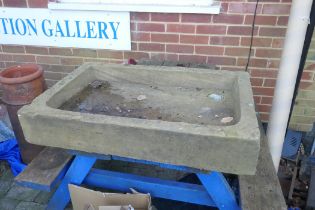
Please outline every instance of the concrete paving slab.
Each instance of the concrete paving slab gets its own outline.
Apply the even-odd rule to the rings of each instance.
[[[39,204],[34,202],[21,202],[16,206],[15,210],[44,210],[46,209],[46,205]]]
[[[12,181],[14,177],[10,169],[8,168],[10,168],[8,164],[6,163],[8,162],[5,162],[1,161],[0,166],[0,180],[5,181]]]
[[[12,181],[2,180],[0,180],[0,198],[4,196],[10,189],[12,184]]]
[[[96,64],[87,63],[80,67],[34,100],[32,104],[24,107],[19,111],[19,118],[27,141],[34,144],[77,150],[93,153],[107,154],[185,166],[205,170],[213,170],[236,174],[255,174],[260,143],[260,133],[254,108],[254,104],[249,75],[244,72],[219,71],[200,69],[172,67],[132,66]],[[102,80],[112,85],[111,94],[118,95],[128,102],[132,103],[137,99],[146,107],[151,107],[170,117],[166,119],[141,119],[133,117],[128,117],[76,112],[58,109],[66,102],[96,80]],[[218,111],[220,107],[231,111],[231,116],[215,119],[216,116],[221,117],[219,112],[209,119],[205,116],[213,114],[213,110]],[[182,118],[174,117],[174,113],[178,113]],[[141,94],[145,96],[138,99]]]
[[[14,183],[9,191],[6,196],[6,198],[10,198],[19,200],[24,201],[34,201],[35,197],[40,193],[40,191],[31,189],[32,188],[28,188],[20,186]]]
[[[20,209],[18,210],[25,209],[30,210],[45,209],[49,200],[53,193],[54,192],[49,192],[51,193],[41,191],[37,191],[27,188],[22,187],[14,183],[14,178],[11,172],[9,165],[4,161],[0,161],[0,171],[1,169],[0,178],[0,210],[11,210]],[[68,208],[70,210],[73,208]],[[11,179],[8,178],[11,177]]]
[[[1,198],[0,201],[0,209],[3,210],[14,210],[16,207],[21,201],[19,200],[8,198]]]

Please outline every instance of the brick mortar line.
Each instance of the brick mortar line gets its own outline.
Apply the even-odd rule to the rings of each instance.
[[[171,34],[188,35],[205,36],[216,36],[229,37],[233,38],[235,37],[246,38],[250,38],[251,36],[250,34],[246,35],[228,34],[201,34],[185,33],[167,32],[151,32],[143,31],[139,31],[137,32],[149,33],[166,34]],[[268,36],[264,35],[264,36],[258,34],[253,37],[257,39],[261,38],[265,38],[264,39],[268,38],[270,39],[274,38],[283,39],[286,37],[284,36],[277,36],[279,37]],[[140,41],[133,41],[136,42],[142,42]],[[150,42],[148,41],[142,41],[145,42]]]
[[[149,52],[143,51],[139,51],[137,52],[152,53],[170,55],[180,55],[193,56],[214,57],[230,58],[238,60],[239,59],[243,59],[247,57],[248,56],[239,56],[223,55],[219,55],[213,54],[213,55],[197,53],[196,54],[184,53],[158,51],[154,52],[148,51]],[[67,59],[83,59],[83,61],[91,59],[93,59],[101,61],[105,61],[112,60],[117,61],[124,60],[123,58],[119,58],[101,57],[96,58],[92,57],[79,57],[61,56],[57,56],[58,57],[56,58]],[[265,71],[278,71],[278,68],[274,68],[268,67],[270,68],[263,67],[251,66],[250,69],[261,70],[265,69]],[[6,60],[1,61],[4,62],[10,62],[25,63],[29,63],[34,61],[24,61]],[[252,57],[261,60],[267,60],[267,59],[260,57]],[[41,64],[52,65],[59,65],[57,64],[45,63],[41,63]],[[223,65],[218,64],[218,66],[227,67],[231,67],[226,65],[222,64]],[[74,66],[77,64],[67,64],[67,66]],[[314,71],[310,70],[309,69],[308,73],[314,73]],[[279,61],[279,59],[272,59],[272,61]],[[35,57],[37,64],[37,57],[41,57],[41,55]],[[312,80],[300,80],[303,81],[314,81]],[[235,67],[241,67],[244,65],[239,65]],[[47,57],[56,57],[56,56],[44,56]]]
[[[252,85],[254,84],[250,85],[253,87],[251,88],[267,88],[274,89],[274,87],[266,86],[260,85],[262,86]],[[257,95],[260,96],[265,96],[263,95]]]
[[[165,24],[165,25],[169,24],[176,25],[183,25],[188,26],[186,25],[198,26],[202,25],[219,26],[246,26],[251,27],[252,24],[250,23],[246,24],[242,22],[243,23],[235,23],[215,22],[176,22],[163,22],[141,21],[131,21],[130,23],[137,25],[137,23],[144,24],[149,24],[156,25],[154,24],[160,25]],[[279,24],[273,25],[259,24],[255,24],[255,26],[274,27],[288,28],[287,27],[287,25],[277,25]],[[285,17],[283,16],[279,16],[273,15],[275,16],[270,16],[271,17]],[[268,16],[265,17],[269,17],[269,16]]]
[[[179,35],[179,40],[182,34],[182,36],[188,35],[186,36],[196,36],[209,37],[211,40],[211,37],[215,37],[232,38],[240,38],[240,45],[226,45],[222,44],[221,46],[236,47],[245,46],[249,46],[247,45],[241,45],[241,39],[244,38],[250,38],[250,35],[232,35],[228,34],[227,36],[221,36],[225,34],[212,34],[208,35],[204,34],[199,34],[179,33],[171,33],[171,32],[166,34],[164,33],[159,33],[157,32],[152,34],[160,34],[165,35],[169,34],[173,35],[174,34]],[[279,37],[259,36],[258,36],[253,37],[259,40],[260,38],[265,39],[272,39],[271,46],[265,47],[267,46],[254,46],[254,48],[265,49],[273,49],[278,50],[276,49],[281,49],[284,47],[274,47],[273,48],[272,43],[274,39],[284,39],[284,37]],[[37,54],[24,52],[16,52],[18,53],[2,51],[0,54],[24,54],[45,55],[53,55],[51,54]],[[143,41],[139,40],[141,41],[131,41],[134,43],[159,43],[164,44],[173,43],[171,42],[167,42],[149,41]],[[195,44],[198,45],[210,46],[214,45],[216,46],[221,44],[212,43],[214,44],[207,44],[209,45],[203,44]],[[28,46],[42,48],[41,46],[25,45],[20,45],[26,47]],[[189,44],[190,43],[177,42],[173,42],[174,43],[179,43],[185,45]],[[83,48],[65,48],[70,50],[77,49],[85,49]],[[97,51],[99,50],[107,50],[107,49],[93,49]],[[151,40],[151,32],[146,32],[150,34],[150,38]],[[123,50],[119,51],[116,52],[123,52]],[[108,52],[112,50],[110,50],[108,48]],[[92,48],[89,50],[93,50]],[[73,55],[69,55],[67,56],[71,56]]]
[[[314,82],[314,80],[309,80],[301,79],[301,82]],[[308,89],[304,89],[302,90],[306,90]]]
[[[53,57],[59,58],[63,58],[67,59],[65,58],[71,59],[75,58],[90,59],[108,59],[110,58],[96,57],[98,58],[92,57],[86,57],[71,55],[67,56],[63,55],[58,55],[42,54],[33,54],[29,53],[25,54],[13,53],[0,53],[0,55],[22,55],[22,56],[26,55],[30,55],[35,57],[36,60],[38,56],[39,57],[50,57],[55,58]],[[7,61],[3,61],[6,62],[16,62],[13,60],[5,60]],[[123,58],[111,58],[110,59],[120,60]],[[140,52],[138,51],[132,51],[135,52]],[[147,51],[142,51],[145,52]]]
[[[273,50],[282,51],[283,48],[266,47],[265,46],[259,47],[260,46],[256,47],[256,46],[251,49],[267,50]],[[228,48],[233,48],[237,49],[242,48],[249,49],[247,45],[241,45],[237,46],[233,45],[221,45]],[[272,58],[267,58],[270,59],[274,59]]]
[[[252,55],[251,58],[262,59],[260,60],[274,61],[280,61],[281,59],[281,57],[277,58],[262,57],[257,57],[256,55]],[[238,57],[240,57],[239,55]]]
[[[262,79],[260,80],[267,79],[275,79],[277,78],[265,77],[251,77],[251,79]],[[263,86],[263,84],[260,86],[252,86],[255,87],[271,87],[269,86]],[[271,97],[269,96],[264,96],[267,97]]]
[[[18,53],[0,53],[0,55],[10,55],[15,56],[13,55],[20,56],[26,56],[30,55],[31,56],[46,57],[55,57],[53,56],[57,57],[72,58],[76,57],[89,58],[96,58],[94,57],[85,57],[73,55],[66,55],[50,54],[40,54],[28,53],[24,54]]]
[[[273,17],[278,17],[289,16],[289,13],[277,14],[271,14],[257,13],[257,16],[266,17],[270,16]],[[253,15],[253,11],[252,13],[237,13],[230,12],[226,13],[221,13],[218,15],[222,14],[225,15],[223,14],[230,15],[248,15],[246,16],[251,15]]]
[[[208,44],[206,45],[211,46],[212,45],[211,42],[211,36],[209,35],[205,35],[208,36]],[[196,30],[195,29],[195,31],[196,31]],[[196,34],[196,36],[197,36],[197,35]],[[198,34],[198,36],[199,36],[199,35]]]

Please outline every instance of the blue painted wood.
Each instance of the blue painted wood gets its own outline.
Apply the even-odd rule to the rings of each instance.
[[[210,174],[198,173],[197,175],[203,185],[206,189],[213,200],[217,208],[221,210],[240,210],[240,208],[237,203],[234,193],[230,187],[222,173],[212,171]]]
[[[92,167],[97,159],[94,157],[80,156],[76,156],[67,172],[64,177],[60,185],[49,202],[47,208],[49,210],[59,210],[64,209],[70,200],[70,196],[68,188],[68,184],[70,183],[78,185],[80,185],[89,172]]]
[[[112,189],[121,191],[126,192],[130,192],[130,187],[140,192],[144,192],[149,193],[154,197],[156,197],[174,200],[203,205],[211,206],[215,206],[213,201],[203,186],[199,185],[180,182],[166,180],[123,173],[96,169],[92,169],[85,179],[83,183],[92,186],[100,187],[108,189]]]
[[[216,172],[206,173],[201,173],[198,169],[197,175],[204,186],[186,183],[164,180],[160,179],[110,171],[96,169],[92,169],[95,162],[99,157],[90,155],[77,155],[71,165],[60,185],[50,201],[48,205],[47,209],[54,210],[64,209],[70,200],[68,188],[69,183],[80,185],[82,182],[87,185],[123,191],[126,192],[133,188],[141,192],[149,192],[154,197],[156,197],[197,204],[211,206],[215,206],[223,210],[240,210],[232,190],[221,173]],[[186,167],[174,166],[167,164],[158,164],[168,168],[186,171]],[[119,157],[118,160],[131,162],[129,158],[123,158]],[[136,160],[136,162],[148,164],[155,163],[148,161],[140,161]],[[117,160],[117,156],[113,158]],[[131,159],[133,163],[134,159]]]

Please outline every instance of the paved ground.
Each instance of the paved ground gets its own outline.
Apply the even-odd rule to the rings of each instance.
[[[14,178],[8,165],[4,162],[0,160],[0,210],[42,210],[46,208],[46,205],[52,193],[43,192],[19,186],[20,185],[15,184],[13,180]]]

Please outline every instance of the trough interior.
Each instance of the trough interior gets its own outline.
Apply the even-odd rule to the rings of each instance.
[[[235,124],[239,121],[240,115],[240,104],[238,82],[237,76],[233,75],[226,75],[218,74],[211,70],[204,70],[196,72],[189,70],[179,71],[157,68],[156,70],[148,69],[144,65],[143,68],[125,69],[117,67],[105,68],[91,67],[68,83],[47,102],[48,106],[68,111],[113,116],[145,119],[150,120],[159,120],[173,122],[184,122],[193,124],[226,126]]]

